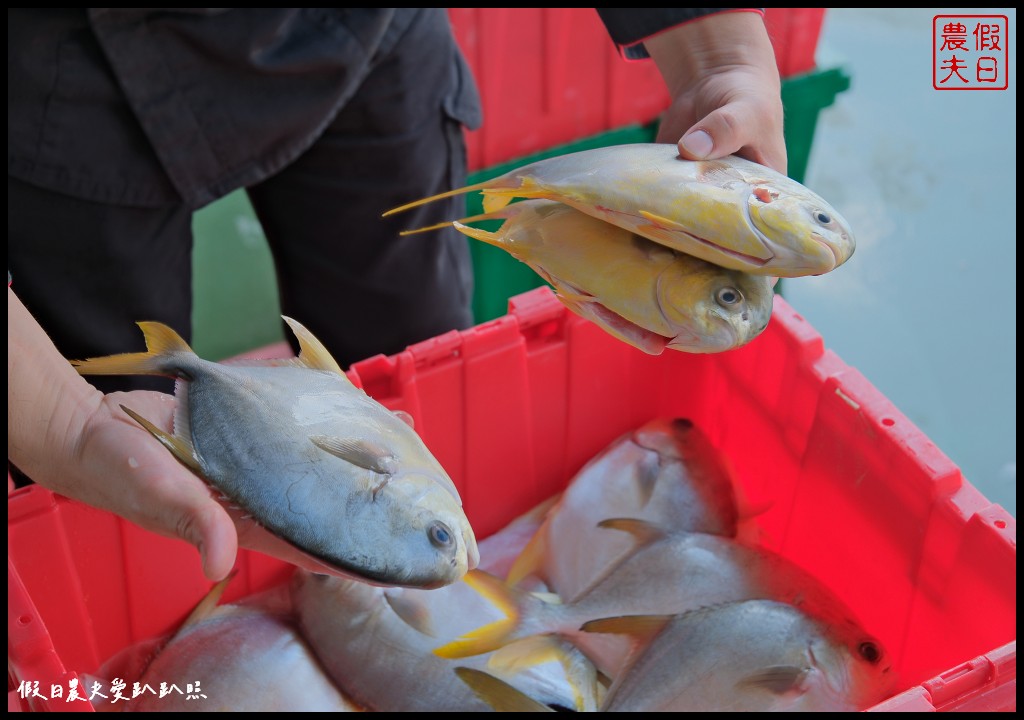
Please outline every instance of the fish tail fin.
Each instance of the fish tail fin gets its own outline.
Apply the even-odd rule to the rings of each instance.
[[[158,322],[145,321],[137,323],[144,333],[147,351],[143,353],[125,353],[82,360],[72,360],[71,363],[81,375],[131,375],[162,374],[172,376],[177,375],[169,366],[167,360],[170,356],[185,354],[194,355],[193,351],[185,340],[169,326]]]
[[[435,655],[449,659],[469,657],[493,651],[519,639],[519,630],[525,605],[528,601],[529,594],[513,588],[499,578],[485,571],[474,569],[466,573],[463,580],[503,612],[506,617],[469,632],[434,650]]]
[[[475,191],[482,191],[494,186],[497,179],[493,179],[455,189],[430,196],[390,209],[383,213],[381,217],[387,217],[424,204],[438,200],[460,195]]]

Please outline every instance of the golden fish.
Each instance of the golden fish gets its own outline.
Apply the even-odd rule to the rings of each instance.
[[[654,356],[662,353],[666,348],[695,353],[714,353],[741,347],[759,335],[769,324],[773,305],[772,278],[729,269],[670,248],[558,202],[546,200],[529,200],[509,205],[496,213],[468,218],[464,222],[506,217],[499,231],[491,233],[455,222],[454,226],[464,234],[500,248],[529,266],[553,286],[560,301],[575,313],[596,324],[615,337]]]
[[[832,206],[805,186],[774,170],[733,155],[716,160],[691,161],[680,158],[676,144],[640,143],[595,148],[540,160],[478,184],[418,200],[385,212],[385,216],[437,199],[482,190],[485,213],[495,212],[516,198],[543,198],[560,202],[659,243],[726,268],[776,277],[795,277],[828,273],[849,259],[856,246],[850,226]]]

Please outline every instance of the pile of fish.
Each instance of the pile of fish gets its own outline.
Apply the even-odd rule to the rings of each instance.
[[[381,585],[432,588],[455,582],[479,562],[477,543],[454,483],[414,430],[407,414],[392,412],[354,385],[317,339],[300,323],[285,317],[300,344],[298,358],[217,363],[200,359],[180,336],[164,324],[140,321],[148,351],[71,362],[82,375],[158,374],[177,378],[173,432],[168,432],[122,404],[121,408],[165,445],[178,460],[217,491],[225,505],[249,517],[268,532],[268,542],[284,541],[301,561],[296,564]]]
[[[865,709],[885,699],[895,689],[888,654],[829,588],[760,542],[756,511],[744,500],[726,459],[691,421],[679,418],[654,420],[615,440],[579,470],[562,492],[479,543],[480,565],[461,579],[434,589],[387,587],[297,568],[291,582],[266,595],[220,608],[209,598],[171,640],[162,644],[141,673],[145,683],[202,681],[208,700],[177,703],[173,710],[248,709],[407,711],[669,711],[714,710],[836,711]],[[122,708],[165,709],[158,700]]]
[[[723,352],[749,343],[766,328],[771,315],[774,282],[776,278],[826,274],[847,261],[855,250],[855,240],[846,220],[817,194],[781,173],[733,155],[713,161],[690,161],[679,158],[675,144],[639,143],[590,149],[537,161],[481,183],[418,200],[385,212],[386,216],[441,198],[481,190],[484,214],[405,232],[409,234],[453,225],[464,234],[502,249],[529,266],[552,286],[565,306],[620,339],[650,354],[661,354],[666,348],[696,353]],[[470,227],[467,223],[503,219],[497,233]]]

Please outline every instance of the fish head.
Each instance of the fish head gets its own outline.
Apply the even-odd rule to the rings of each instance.
[[[341,489],[344,512],[339,513],[330,531],[319,534],[335,542],[335,549],[324,545],[316,555],[371,584],[406,587],[432,588],[454,583],[479,563],[479,551],[473,530],[463,510],[461,499],[451,478],[409,424],[367,397],[358,407],[359,423],[343,422],[347,436],[311,435],[313,461],[332,471],[323,473],[328,479],[320,484],[295,484],[289,491],[288,501],[298,507],[328,503],[326,495],[332,492],[331,484]]]
[[[743,346],[758,336],[767,328],[772,312],[774,292],[772,278],[729,269],[678,252],[676,259],[657,279],[657,302],[671,338],[666,346],[672,349],[697,353],[723,352]]]
[[[847,261],[855,251],[855,239],[849,224],[838,211],[814,193],[799,185],[794,189],[789,189],[789,183],[771,184],[765,183],[753,187],[748,197],[747,205],[751,226],[771,251],[772,259],[768,264],[779,277],[794,277],[823,274],[833,270]]]

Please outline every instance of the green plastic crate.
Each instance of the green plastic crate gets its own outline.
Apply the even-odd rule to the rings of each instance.
[[[284,339],[272,257],[247,197],[241,189],[201,210],[195,216],[193,343],[196,352],[207,359],[220,359]],[[850,78],[842,68],[829,68],[783,79],[782,96],[785,112],[785,130],[790,176],[802,183],[806,171],[819,112],[832,104],[839,93],[849,88]],[[475,285],[473,309],[476,324],[507,314],[507,298],[542,285],[544,281],[526,265],[497,248],[471,240]],[[634,125],[609,131],[469,174],[468,183],[477,183],[534,160],[607,145],[653,141],[658,127],[654,124]],[[467,195],[467,216],[482,213],[479,194]]]

